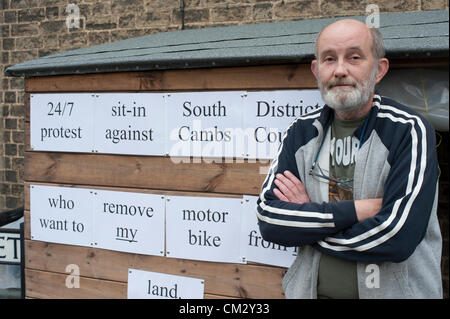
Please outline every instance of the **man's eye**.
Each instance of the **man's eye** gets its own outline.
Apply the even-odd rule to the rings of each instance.
[[[351,57],[352,60],[356,60],[360,59],[360,56],[356,55],[352,56]]]
[[[330,62],[335,60],[331,57],[325,57],[324,60],[326,62]]]

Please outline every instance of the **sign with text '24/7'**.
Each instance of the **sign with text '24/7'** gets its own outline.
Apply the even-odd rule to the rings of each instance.
[[[92,94],[72,94],[32,94],[30,97],[30,136],[31,148],[36,150],[78,152],[92,152],[94,143],[94,110],[92,106],[93,98]]]

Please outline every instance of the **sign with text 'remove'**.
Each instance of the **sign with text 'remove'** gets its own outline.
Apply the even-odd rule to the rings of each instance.
[[[94,246],[106,249],[151,255],[164,255],[164,222],[165,208],[164,197],[160,195],[112,191],[96,190],[94,192],[93,219],[95,232],[93,238]]]
[[[170,196],[166,202],[166,249],[167,257],[201,260],[208,261],[242,263],[242,254],[239,241],[241,226],[241,198],[223,198]]]
[[[200,279],[173,275],[159,273],[133,269],[129,269],[128,276],[127,295],[128,299],[203,299],[204,295],[204,280]]]
[[[284,133],[292,122],[297,118],[312,112],[325,105],[318,90],[279,90],[254,92],[240,91],[219,91],[163,93],[80,93],[36,94],[30,95],[31,137],[31,149],[41,151],[84,152],[182,157],[271,159],[276,153]]]

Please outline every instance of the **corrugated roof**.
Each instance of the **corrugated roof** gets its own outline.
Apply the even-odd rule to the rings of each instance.
[[[36,76],[126,71],[197,68],[262,64],[308,62],[313,58],[314,44],[317,33],[325,26],[340,18],[329,18],[247,25],[166,32],[124,40],[112,43],[68,51],[32,60],[9,67],[6,71],[6,75],[31,77]],[[433,11],[386,13],[380,15],[380,30],[383,35],[387,54],[390,58],[401,57],[448,57],[449,41],[449,16],[447,10]],[[365,16],[347,17],[365,21]]]

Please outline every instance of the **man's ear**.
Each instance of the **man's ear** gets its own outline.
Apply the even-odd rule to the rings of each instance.
[[[314,75],[317,81],[318,77],[318,61],[316,59],[311,62],[311,68],[312,72]]]
[[[389,70],[389,60],[386,58],[382,58],[378,60],[378,73],[376,77],[376,83],[379,83]]]

